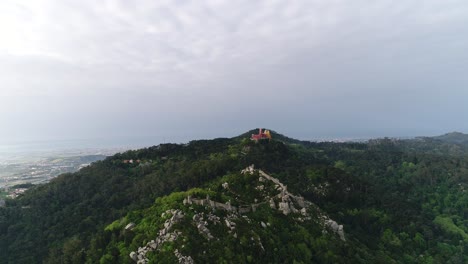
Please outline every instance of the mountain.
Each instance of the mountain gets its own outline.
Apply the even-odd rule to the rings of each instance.
[[[16,199],[7,201],[6,207],[0,208],[0,263],[273,263],[466,263],[468,248],[468,151],[464,148],[437,140],[375,140],[363,143],[304,142],[272,132],[272,140],[251,141],[249,136],[259,130],[253,130],[237,137],[192,141],[186,144],[165,144],[117,154],[74,173],[64,174],[45,184],[35,186]]]
[[[459,132],[452,132],[439,136],[433,137],[433,139],[439,140],[447,143],[462,144],[467,144],[468,142],[468,134],[466,134]]]
[[[302,144],[307,142],[299,140],[291,138],[290,138],[277,132],[273,130],[270,130],[272,136],[276,141],[280,141],[284,143],[291,144]],[[237,139],[241,139],[250,138],[252,134],[257,134],[259,133],[259,129],[252,129],[234,138]]]
[[[200,263],[245,262],[270,262],[285,263],[291,260],[289,255],[296,251],[295,262],[310,262],[311,258],[318,261],[333,260],[334,256],[320,256],[318,249],[308,245],[313,239],[322,238],[320,250],[331,249],[340,250],[346,247],[343,226],[331,219],[314,204],[303,197],[290,193],[285,185],[275,178],[260,170],[255,170],[251,165],[241,172],[227,175],[211,183],[208,188],[198,188],[183,192],[178,192],[156,200],[154,205],[142,214],[132,213],[105,228],[115,233],[117,239],[109,244],[125,241],[124,237],[146,236],[150,229],[154,236],[143,241],[142,245],[128,254],[135,262],[146,263],[191,263],[195,261]],[[111,252],[108,252],[109,261],[114,261]],[[117,234],[122,235],[122,241]],[[154,224],[151,228],[148,224]]]

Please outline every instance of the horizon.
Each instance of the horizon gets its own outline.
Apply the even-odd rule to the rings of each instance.
[[[230,138],[238,136],[259,128],[254,128],[237,134],[212,136],[206,137],[201,136],[195,137],[190,137],[190,134],[185,137],[180,137],[176,139],[172,139],[169,137],[159,136],[137,137],[133,138],[129,137],[105,138],[61,139],[27,141],[5,142],[0,142],[0,154],[4,154],[12,150],[13,153],[20,152],[32,152],[49,151],[53,152],[63,150],[81,150],[86,149],[90,150],[97,149],[110,149],[114,148],[127,149],[132,149],[143,148],[167,143],[176,144],[184,144],[194,140],[210,140],[218,138]],[[348,136],[338,137],[316,137],[312,138],[304,137],[298,137],[269,128],[264,128],[284,136],[299,140],[315,142],[326,141],[359,141],[385,138],[408,139],[412,139],[420,137],[435,137],[453,133],[467,134],[459,131],[452,131],[434,135],[396,135],[398,136],[386,135],[373,137],[373,136],[352,137]]]

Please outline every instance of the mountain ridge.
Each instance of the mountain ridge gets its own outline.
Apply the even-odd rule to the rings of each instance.
[[[453,131],[455,132],[450,132],[439,136],[431,137],[434,139],[439,140],[450,143],[460,144],[464,144],[468,143],[468,134],[465,134],[461,132],[459,132]]]
[[[232,240],[240,242],[246,236],[256,237],[248,247],[256,247],[258,251],[265,253],[255,256],[257,261],[270,261],[274,258],[265,252],[269,245],[268,241],[269,237],[262,233],[258,234],[251,229],[247,232],[240,226],[245,225],[250,226],[255,225],[264,229],[275,228],[274,223],[270,223],[267,217],[256,215],[252,218],[248,218],[258,210],[268,211],[277,210],[285,216],[294,215],[291,222],[313,221],[322,226],[324,232],[336,233],[342,241],[346,241],[342,225],[339,225],[324,214],[312,203],[299,196],[295,196],[287,191],[287,187],[273,177],[260,170],[256,170],[251,165],[240,172],[245,176],[251,176],[251,182],[258,184],[249,190],[256,193],[259,197],[263,195],[263,200],[255,198],[252,204],[241,204],[245,202],[237,199],[243,196],[230,189],[229,184],[234,183],[227,179],[217,188],[225,194],[231,194],[229,201],[221,203],[210,198],[208,193],[205,198],[201,197],[203,192],[209,193],[209,190],[191,190],[180,194],[185,197],[182,202],[179,197],[176,208],[167,209],[161,215],[165,220],[156,237],[137,250],[128,254],[135,262],[144,264],[150,261],[147,255],[161,249],[165,243],[174,243],[173,254],[179,263],[193,263],[198,260],[204,262],[208,261],[200,254],[199,249],[186,250],[193,247],[193,237],[187,237],[187,228],[193,228],[192,232],[198,232],[204,239],[198,240],[195,244],[205,244],[205,253],[211,256],[216,255],[209,241],[217,240],[216,243],[229,244],[224,238],[230,235]],[[120,221],[120,229],[125,225],[125,229],[138,230],[139,224],[124,222]],[[187,216],[189,221],[185,221],[186,225],[174,228],[178,223],[183,222]],[[165,259],[152,258],[152,262],[163,263]],[[180,239],[184,241],[180,244],[176,243]],[[272,196],[265,194],[273,192]],[[232,205],[241,202],[238,206]],[[244,252],[249,250],[244,248]],[[257,218],[262,217],[261,221]]]
[[[438,141],[404,140],[381,139],[366,143],[308,142],[290,139],[274,132],[272,140],[250,141],[252,130],[237,137],[190,141],[186,144],[164,144],[117,154],[74,173],[61,175],[47,184],[35,186],[15,200],[8,200],[6,208],[0,208],[0,263],[136,263],[131,257],[155,238],[168,218],[160,216],[168,210],[181,210],[192,217],[184,220],[183,225],[175,224],[173,232],[184,232],[186,239],[170,241],[146,256],[150,262],[173,263],[192,260],[210,263],[261,263],[267,257],[274,263],[385,263],[408,262],[462,263],[468,258],[464,255],[468,198],[465,190],[468,186],[466,149]],[[224,204],[230,199],[234,207],[255,203],[261,190],[254,189],[262,185],[273,194],[276,187],[261,184],[258,170],[252,175],[239,172],[252,164],[287,187],[289,200],[278,197],[274,207],[292,210],[290,203],[300,212],[295,197],[302,197],[313,204],[337,224],[330,223],[338,231],[342,224],[346,242],[324,230],[317,222],[298,222],[293,219],[295,212],[287,215],[270,207],[269,202],[254,212],[245,212],[251,223],[240,216],[237,225],[239,229],[238,240],[226,234],[228,226],[209,223],[206,227],[216,239],[206,239],[200,214],[195,226],[193,215],[203,213],[203,222],[208,220],[209,213],[225,219],[222,211],[192,203],[196,210],[190,213],[183,203],[190,193],[195,199]],[[204,255],[199,245],[213,249]],[[259,250],[259,240],[264,245],[265,251]],[[230,193],[223,186],[224,182],[229,185]]]

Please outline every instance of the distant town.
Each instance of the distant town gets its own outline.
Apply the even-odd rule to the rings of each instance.
[[[105,159],[106,157],[125,150],[126,149],[117,149],[112,149],[87,150],[73,151],[65,151],[57,153],[45,153],[38,156],[24,155],[5,158],[0,159],[0,207],[5,205],[5,199],[14,199],[23,194],[29,188],[36,184],[45,183],[61,174],[75,172],[89,165],[94,162]]]

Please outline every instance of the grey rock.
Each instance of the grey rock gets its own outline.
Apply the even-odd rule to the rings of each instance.
[[[138,260],[138,256],[136,252],[131,252],[130,255],[129,255],[132,260],[137,261]]]
[[[130,223],[125,226],[125,230],[131,230],[135,227],[135,223],[132,222]]]

